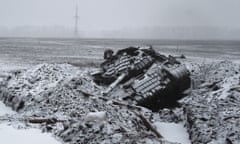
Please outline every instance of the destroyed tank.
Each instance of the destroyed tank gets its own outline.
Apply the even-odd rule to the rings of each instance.
[[[157,52],[151,47],[130,47],[117,51],[115,55],[111,49],[104,51],[104,57],[105,61],[100,65],[100,69],[92,74],[94,81],[99,85],[106,86],[106,90],[102,92],[104,95],[114,99],[119,99],[127,101],[134,104],[143,106],[151,109],[154,111],[158,110],[159,108],[168,107],[174,104],[181,97],[181,93],[186,90],[190,87],[190,74],[186,67],[178,61],[175,57],[171,56],[167,57]]]

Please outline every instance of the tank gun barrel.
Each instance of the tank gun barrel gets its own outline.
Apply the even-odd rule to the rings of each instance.
[[[104,95],[109,93],[110,92],[123,80],[127,75],[127,73],[123,73],[109,86],[103,93]]]

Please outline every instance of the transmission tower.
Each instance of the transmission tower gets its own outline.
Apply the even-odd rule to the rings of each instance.
[[[76,9],[74,19],[75,17],[75,22],[74,35],[77,36],[78,36],[78,22],[79,18],[78,11],[78,5],[76,5]]]

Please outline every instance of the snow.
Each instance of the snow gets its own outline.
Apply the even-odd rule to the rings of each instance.
[[[10,124],[6,123],[4,123],[0,121],[0,139],[2,144],[17,144],[21,143],[26,144],[45,144],[43,143],[50,144],[60,144],[60,142],[55,139],[51,136],[51,134],[46,133],[42,133],[41,130],[37,129],[32,129],[34,128],[28,129],[17,129],[13,128]],[[0,116],[3,116],[7,114],[9,115],[16,114],[16,112],[12,111],[11,108],[10,108],[6,106],[0,101]]]
[[[105,120],[106,116],[106,111],[103,111],[99,112],[89,112],[85,117],[85,121],[101,121]]]
[[[17,112],[12,111],[10,107],[6,107],[5,104],[3,104],[0,100],[0,116],[2,116],[6,114],[14,114]]]
[[[220,96],[219,95],[219,99],[225,99],[229,94],[230,89],[233,88],[233,87],[238,85],[240,79],[238,78],[240,78],[240,74],[236,74],[236,75],[229,77],[225,78],[223,81],[222,88],[223,86],[222,91],[222,92]]]
[[[38,129],[24,129],[18,130],[12,127],[5,124],[0,124],[0,135],[1,143],[6,144],[17,144],[21,143],[26,144],[45,144],[43,143],[50,144],[60,144],[60,142],[56,141],[50,134],[44,133],[40,133],[42,132]]]
[[[179,123],[180,124],[174,123],[157,122],[155,122],[154,125],[155,125],[157,129],[163,137],[167,140],[171,142],[177,142],[183,144],[191,144],[190,139],[189,141],[189,136],[187,132],[186,128],[184,128],[183,124]]]

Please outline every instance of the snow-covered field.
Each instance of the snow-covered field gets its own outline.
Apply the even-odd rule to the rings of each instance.
[[[96,66],[101,60],[104,49],[109,48],[119,49],[131,45],[142,45],[152,43],[157,50],[166,54],[170,54],[177,55],[184,54],[188,57],[184,62],[190,70],[194,72],[199,77],[199,73],[209,74],[208,72],[212,73],[208,68],[214,68],[211,64],[221,63],[222,60],[228,59],[230,63],[226,62],[223,63],[224,66],[232,66],[231,62],[236,63],[236,66],[239,66],[240,52],[240,42],[209,42],[201,41],[181,42],[171,41],[169,42],[165,41],[137,40],[133,41],[127,40],[123,41],[105,40],[88,40],[66,39],[0,39],[0,75],[1,79],[8,76],[8,72],[15,72],[24,69],[31,69],[23,78],[29,79],[37,76],[40,79],[45,79],[48,75],[44,76],[37,70],[41,70],[44,65],[40,65],[32,69],[32,66],[43,63],[69,63],[77,66],[92,67]],[[51,136],[52,134],[42,133],[40,129],[23,128],[17,129],[10,123],[0,120],[0,140],[7,144],[24,143],[43,143],[56,144],[61,143]],[[162,117],[155,119],[154,125],[157,129],[167,141],[185,144],[191,143],[188,133],[192,131],[192,129],[187,129],[183,118],[179,118],[181,122],[173,123],[172,119],[165,115],[162,115]],[[75,69],[69,68],[66,66],[50,65],[50,70],[47,64],[45,70],[54,71],[57,67],[59,70],[66,69],[62,78],[62,71],[58,72],[52,76],[57,79],[45,80],[35,84],[35,88],[31,88],[31,92],[24,88],[23,87],[22,92],[34,95],[43,95],[46,87],[48,92],[56,87],[61,86],[61,79],[66,77],[70,74],[76,72]],[[238,74],[232,76],[231,73],[224,79],[220,79],[219,87],[223,87],[215,91],[204,88],[212,84],[210,80],[215,80],[215,78],[210,77],[208,82],[207,77],[202,76],[206,81],[201,84],[196,81],[195,83],[195,87],[202,86],[203,88],[199,87],[200,90],[195,90],[196,93],[201,91],[204,96],[208,94],[213,95],[209,98],[220,95],[218,99],[224,99],[231,93],[230,89],[239,84],[236,79],[240,78]],[[0,116],[9,115],[18,115],[18,114],[2,103],[0,103]],[[21,77],[18,82],[12,83],[12,87],[16,87],[21,81]],[[224,68],[223,73],[219,72],[219,76],[215,75],[217,79],[222,76],[226,68]],[[204,90],[211,91],[208,93],[203,93]],[[76,74],[70,77],[80,76]],[[199,126],[198,122],[193,126]],[[30,105],[28,107],[38,108]],[[184,102],[188,103],[189,99]],[[213,99],[209,99],[210,102]],[[56,83],[51,83],[52,81]]]
[[[0,70],[2,66],[7,66],[8,69],[11,69],[15,67],[19,68],[42,63],[46,62],[49,63],[72,63],[77,64],[81,66],[89,66],[97,64],[102,61],[103,54],[103,50],[111,48],[115,50],[126,47],[131,46],[145,46],[151,44],[158,51],[162,53],[177,55],[184,54],[188,57],[191,57],[203,59],[211,58],[224,60],[229,59],[234,60],[238,60],[240,56],[240,49],[239,51],[240,41],[190,41],[168,40],[138,40],[98,39],[64,39],[42,38],[0,38]]]

